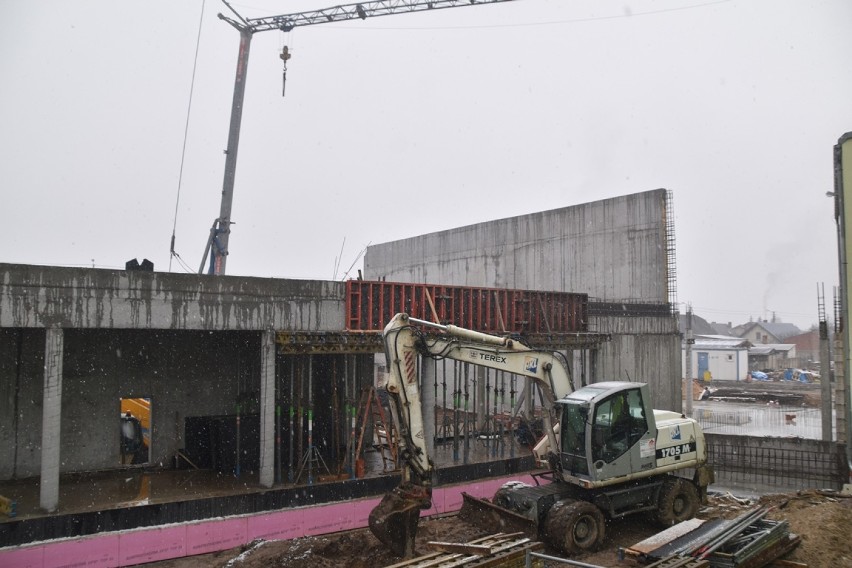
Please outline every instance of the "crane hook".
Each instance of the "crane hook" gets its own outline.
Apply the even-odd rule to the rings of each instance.
[[[285,96],[286,82],[287,66],[287,62],[291,57],[288,46],[284,45],[280,57],[283,62],[282,83],[282,97]]]

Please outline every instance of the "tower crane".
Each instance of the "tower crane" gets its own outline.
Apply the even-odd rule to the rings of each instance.
[[[274,30],[288,32],[297,27],[414,12],[506,2],[514,0],[381,0],[341,5],[317,10],[258,18],[243,18],[224,0],[224,4],[232,11],[236,19],[218,13],[218,17],[233,26],[240,34],[240,41],[226,155],[224,178],[219,217],[214,220],[198,273],[202,274],[209,255],[208,274],[224,275],[227,261],[236,166],[247,71],[251,39],[255,33]],[[285,50],[282,56],[285,66],[290,54]]]

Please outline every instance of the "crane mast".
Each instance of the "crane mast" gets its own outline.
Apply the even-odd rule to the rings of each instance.
[[[236,19],[221,14],[217,15],[240,32],[240,41],[227,147],[221,203],[219,216],[213,222],[198,273],[202,274],[209,255],[208,274],[225,275],[229,239],[232,223],[231,216],[241,122],[245,91],[246,77],[251,40],[254,33],[275,30],[288,32],[298,27],[406,13],[507,2],[514,0],[380,0],[342,5],[310,11],[259,18],[244,19],[226,2],[222,2],[232,11]]]

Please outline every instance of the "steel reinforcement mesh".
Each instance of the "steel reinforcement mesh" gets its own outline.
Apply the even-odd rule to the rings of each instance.
[[[708,461],[714,468],[717,484],[722,485],[729,483],[740,485],[785,489],[796,488],[816,488],[839,489],[843,483],[845,471],[843,449],[839,444],[812,440],[795,440],[771,439],[743,436],[707,435]]]

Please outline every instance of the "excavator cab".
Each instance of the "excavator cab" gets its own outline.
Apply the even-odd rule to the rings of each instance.
[[[559,464],[566,478],[594,482],[632,473],[653,467],[656,430],[653,413],[648,405],[649,397],[646,384],[597,383],[578,390],[557,402],[561,408]]]

